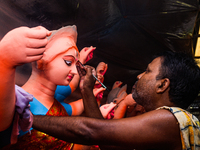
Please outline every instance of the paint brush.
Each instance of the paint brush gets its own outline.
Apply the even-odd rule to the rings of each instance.
[[[109,91],[107,87],[97,78],[94,74],[92,74],[95,79],[108,91]]]
[[[109,91],[107,87],[93,74],[92,74],[95,79],[108,91]],[[85,68],[85,66],[78,60],[76,64],[77,68],[78,66],[82,66],[82,68]],[[86,71],[84,69],[85,73],[84,76],[86,73]],[[81,67],[80,68],[81,70]]]

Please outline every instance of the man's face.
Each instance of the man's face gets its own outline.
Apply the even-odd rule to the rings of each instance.
[[[137,76],[138,80],[134,85],[133,87],[132,94],[133,99],[139,104],[143,106],[144,107],[146,111],[154,109],[157,98],[156,100],[156,88],[157,82],[156,78],[159,73],[159,69],[161,65],[161,58],[159,57],[157,58],[155,58],[148,66],[145,72],[144,72]]]

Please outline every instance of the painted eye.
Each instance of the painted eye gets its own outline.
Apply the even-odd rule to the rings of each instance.
[[[118,100],[113,100],[113,104],[114,102],[116,105],[117,101]]]
[[[65,63],[69,66],[73,65],[72,64],[72,62],[67,60],[64,60]]]

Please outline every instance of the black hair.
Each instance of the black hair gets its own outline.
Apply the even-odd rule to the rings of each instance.
[[[169,95],[170,101],[176,105],[178,107],[180,107],[184,109],[187,109],[190,104],[194,101],[198,94],[200,89],[200,69],[192,56],[184,53],[178,52],[165,51],[161,53],[156,56],[161,58],[161,66],[159,71],[159,75],[155,78],[160,79],[167,78],[171,81],[170,82],[169,88],[170,86]]]

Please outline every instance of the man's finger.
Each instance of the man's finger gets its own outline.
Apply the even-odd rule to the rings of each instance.
[[[86,75],[86,71],[83,67],[82,69],[81,66],[76,65],[77,69],[78,72],[80,77],[81,77]]]

